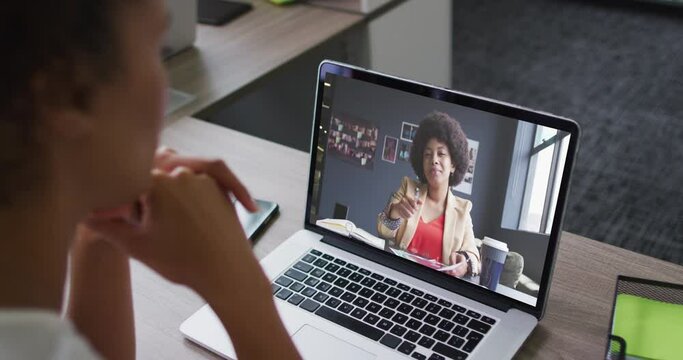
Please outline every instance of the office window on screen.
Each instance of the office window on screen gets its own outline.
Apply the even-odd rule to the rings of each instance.
[[[524,122],[520,122],[517,130],[514,150],[513,152],[502,223],[502,228],[538,233],[549,234],[552,227],[553,217],[556,207],[562,173],[565,163],[569,142],[569,134],[552,128],[532,124]]]

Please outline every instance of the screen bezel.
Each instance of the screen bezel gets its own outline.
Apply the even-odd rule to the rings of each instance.
[[[304,223],[305,228],[325,236],[323,241],[396,270],[407,274],[488,305],[505,311],[510,308],[516,308],[533,315],[540,320],[543,316],[549,292],[553,269],[553,264],[556,256],[569,189],[571,174],[578,148],[580,129],[577,123],[570,119],[452,90],[404,79],[325,59],[319,64],[311,144],[311,159],[309,173],[308,193]],[[321,115],[325,80],[327,73],[367,82],[386,87],[495,114],[513,119],[555,128],[570,133],[570,140],[550,235],[536,306],[532,306],[465,281],[456,280],[451,276],[425,267],[406,259],[392,255],[384,251],[337,234],[318,226],[310,220],[318,140],[322,119]]]

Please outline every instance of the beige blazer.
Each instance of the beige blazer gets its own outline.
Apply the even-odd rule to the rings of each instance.
[[[457,197],[449,191],[447,197],[444,227],[442,253],[442,259],[447,266],[451,264],[450,254],[457,251],[466,251],[472,262],[472,271],[475,275],[479,273],[480,267],[480,255],[474,240],[473,227],[470,212],[472,205],[470,201]],[[421,206],[415,215],[406,221],[402,222],[398,229],[392,230],[386,227],[381,220],[381,216],[378,216],[377,229],[379,236],[386,239],[388,247],[397,247],[403,250],[407,249],[415,233],[422,210]],[[419,187],[421,200],[424,204],[427,193],[427,185],[419,183],[407,177],[403,177],[400,188],[389,198],[392,204],[398,203],[407,193],[411,197],[415,197],[415,188]]]

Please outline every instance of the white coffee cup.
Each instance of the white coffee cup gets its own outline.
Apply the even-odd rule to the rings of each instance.
[[[503,242],[488,237],[484,237],[481,249],[481,265],[480,284],[494,291],[496,290],[504,265],[506,257],[509,251],[507,244]]]

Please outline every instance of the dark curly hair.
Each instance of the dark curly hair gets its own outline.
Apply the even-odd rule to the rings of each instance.
[[[410,161],[414,171],[421,182],[426,183],[426,178],[424,174],[423,159],[423,154],[426,146],[430,139],[435,139],[447,145],[449,153],[455,169],[453,175],[449,177],[449,186],[457,186],[463,179],[469,164],[467,138],[458,121],[454,119],[445,113],[435,111],[429,114],[420,122],[419,127],[415,136],[410,154]]]
[[[0,57],[0,175],[0,205],[7,204],[15,193],[32,190],[34,184],[29,180],[41,177],[40,168],[41,145],[35,134],[40,125],[40,110],[47,104],[59,106],[64,105],[85,108],[89,105],[92,90],[97,84],[110,78],[120,65],[119,36],[117,22],[123,3],[129,3],[133,1],[109,0],[35,0],[31,1],[4,1],[0,13],[0,37],[3,41],[3,53]]]

